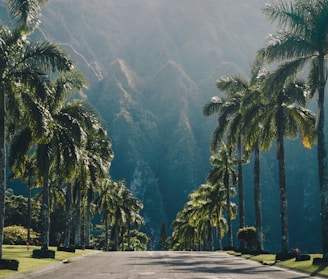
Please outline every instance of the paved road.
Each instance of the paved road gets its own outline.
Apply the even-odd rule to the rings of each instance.
[[[22,278],[45,279],[108,279],[169,279],[173,278],[178,279],[212,279],[216,278],[243,279],[267,279],[274,278],[285,279],[308,278],[311,276],[268,266],[262,265],[256,262],[218,252],[149,252],[101,252],[83,257],[70,263],[56,265],[49,270],[36,273],[25,274]]]

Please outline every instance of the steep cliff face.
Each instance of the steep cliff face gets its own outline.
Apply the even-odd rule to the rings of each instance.
[[[263,0],[208,1],[200,0],[96,0],[51,0],[49,5],[43,9],[42,23],[38,35],[49,40],[59,42],[67,50],[82,72],[88,76],[90,87],[87,93],[89,100],[99,111],[107,123],[108,133],[112,140],[115,156],[110,173],[114,179],[126,179],[129,186],[145,205],[143,213],[147,222],[147,231],[158,231],[163,219],[169,224],[186,201],[189,193],[203,182],[210,167],[208,161],[210,136],[215,124],[215,117],[205,118],[202,114],[202,107],[213,96],[219,94],[215,87],[217,77],[237,73],[247,76],[250,63],[272,28],[260,11],[264,4]],[[269,236],[267,245],[279,249],[279,222],[276,158],[269,153],[262,156],[263,165],[262,172],[265,233]],[[309,213],[318,211],[318,207],[311,204],[317,195],[316,186],[310,178],[302,181],[293,176],[288,182],[292,194],[298,192],[300,199],[293,203],[292,214],[301,211],[304,217],[298,220],[316,226],[318,217]],[[247,225],[254,225],[252,194],[252,165],[247,165],[245,173],[245,184],[247,188]],[[291,160],[286,172],[306,169]],[[300,151],[287,151],[286,156],[292,157]],[[315,156],[304,152],[304,161]],[[313,167],[309,167],[308,175],[314,175]],[[305,236],[309,232],[304,229],[305,225],[302,230]]]

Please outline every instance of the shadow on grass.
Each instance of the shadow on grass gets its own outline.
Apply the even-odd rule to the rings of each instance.
[[[321,258],[314,258],[313,261],[313,266],[317,266],[317,268],[313,273],[312,271],[311,276],[321,275],[320,272],[324,271],[328,266],[328,260],[325,260]]]

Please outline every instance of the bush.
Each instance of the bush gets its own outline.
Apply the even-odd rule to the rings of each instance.
[[[27,230],[26,228],[22,226],[13,225],[11,226],[4,227],[4,238],[3,242],[4,244],[15,245],[22,245],[26,244],[27,240]],[[37,233],[32,230],[31,229],[30,234],[31,239],[36,239],[37,237]]]
[[[238,240],[244,245],[241,246],[248,250],[255,250],[256,248],[256,228],[254,227],[244,227],[246,228],[241,228],[237,233]]]

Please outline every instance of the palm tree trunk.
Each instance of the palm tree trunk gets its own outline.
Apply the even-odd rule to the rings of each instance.
[[[104,213],[105,217],[104,215],[105,221],[105,251],[108,251],[109,249],[108,245],[109,239],[109,232],[108,221],[108,217],[107,212]]]
[[[49,199],[49,188],[48,173],[49,169],[48,164],[49,165],[48,159],[44,159],[47,161],[44,163],[48,165],[45,168],[45,171],[43,179],[42,203],[41,208],[41,250],[48,250],[49,242],[50,222],[50,209],[49,204],[50,206]]]
[[[254,166],[254,195],[255,209],[256,225],[256,229],[257,239],[256,237],[257,244],[256,246],[258,251],[262,251],[264,250],[263,239],[263,233],[262,212],[262,200],[261,196],[260,175],[260,166],[259,149],[259,145],[257,141],[254,148],[255,157]]]
[[[120,235],[121,233],[121,251],[124,251],[124,230],[122,226],[121,231]]]
[[[221,251],[223,250],[222,241],[221,235],[221,231],[220,224],[218,224],[216,228],[216,232],[218,244],[218,250]]]
[[[71,246],[70,245],[70,235],[72,223],[72,208],[73,204],[72,195],[72,188],[71,183],[68,183],[67,185],[65,198],[66,202],[65,224],[64,242],[64,246],[67,247]]]
[[[230,185],[229,176],[227,175],[225,175],[224,180],[224,184],[226,188],[227,194],[227,214],[228,232],[228,245],[230,248],[233,247],[233,238],[232,231],[231,214],[231,206],[230,189]]]
[[[323,259],[328,261],[328,181],[327,168],[326,155],[325,128],[324,100],[325,88],[325,83],[324,56],[320,54],[319,59],[319,78],[318,107],[317,131],[318,139],[318,167],[319,177],[320,197],[321,211],[322,233],[322,245]]]
[[[31,228],[32,212],[31,201],[31,175],[29,175],[28,182],[28,220],[27,237],[27,241],[30,245],[31,242],[31,238],[30,236]]]
[[[113,245],[113,249],[114,251],[118,251],[118,225],[116,221],[115,221],[114,225],[112,229],[112,235]]]
[[[245,204],[244,187],[243,176],[242,157],[242,150],[241,135],[239,135],[238,140],[237,150],[238,154],[238,190],[239,204],[238,209],[239,207],[240,221],[240,228],[244,228],[245,226]]]
[[[87,201],[86,211],[85,222],[85,244],[86,246],[90,246],[90,242],[91,230],[90,225],[91,227],[91,210],[90,203],[91,202]]]
[[[289,248],[289,243],[288,220],[288,216],[287,193],[287,187],[286,183],[285,164],[284,145],[283,132],[282,127],[278,127],[277,138],[277,156],[279,167],[279,181],[280,203],[281,222],[282,244],[282,253],[289,253],[290,249]],[[279,121],[276,123],[284,123]]]
[[[1,90],[0,93],[0,259],[2,259],[2,254],[3,232],[4,224],[5,210],[5,202],[6,180],[6,160],[5,137],[5,98],[4,94],[5,90]]]
[[[75,215],[76,213],[75,220],[75,246],[80,247],[81,245],[81,194],[79,185],[77,191],[76,204],[76,208]]]

